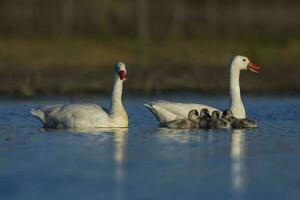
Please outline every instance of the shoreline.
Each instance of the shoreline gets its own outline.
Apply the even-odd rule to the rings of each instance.
[[[26,96],[18,94],[6,94],[0,93],[0,101],[5,100],[44,100],[64,98],[76,99],[95,98],[101,97],[102,98],[110,98],[111,94],[108,92],[101,92],[97,93],[67,93],[63,94],[59,93],[55,94],[54,93],[50,94],[39,94],[31,96]],[[155,92],[146,94],[142,92],[126,92],[123,95],[123,99],[129,98],[155,98],[162,99],[168,97],[175,97],[179,95],[189,96],[196,97],[194,96],[205,97],[224,97],[229,96],[229,92],[219,93],[210,92],[188,91],[183,91],[179,90],[175,91]],[[296,98],[300,97],[300,92],[288,92],[286,91],[282,92],[278,91],[274,92],[248,92],[242,91],[242,97],[276,97],[280,97],[284,98],[286,97],[291,98],[296,97]]]
[[[120,38],[107,40],[98,38],[78,37],[54,37],[50,38],[44,37],[33,37],[29,38],[16,36],[2,37],[3,41],[0,45],[0,95],[15,95],[29,97],[40,95],[50,95],[98,94],[100,93],[109,94],[111,89],[111,71],[115,62],[122,61],[127,65],[128,79],[125,84],[125,91],[132,93],[147,94],[145,95],[165,92],[180,91],[196,92],[212,94],[226,94],[228,90],[228,63],[233,56],[238,54],[247,55],[251,61],[261,66],[261,73],[257,74],[242,72],[240,80],[242,93],[279,93],[277,94],[288,93],[296,94],[300,93],[300,59],[298,55],[300,51],[300,37],[289,38],[284,41],[265,41],[260,38],[255,38],[251,40],[241,39],[221,39],[216,40],[208,37],[187,39],[187,38],[170,39],[159,43],[154,41],[142,44],[137,40],[128,38]]]

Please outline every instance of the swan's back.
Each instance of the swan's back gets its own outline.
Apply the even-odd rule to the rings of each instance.
[[[184,115],[185,118],[188,114],[190,110],[197,110],[199,113],[202,109],[207,108],[211,114],[214,110],[220,111],[216,109],[207,105],[202,104],[188,103],[182,103],[172,102],[160,100],[161,101],[154,102],[149,104],[154,104],[169,110],[170,111],[176,114],[180,115]]]
[[[98,105],[94,104],[69,104],[67,105],[59,105],[41,106],[35,109],[32,109],[31,112],[33,115],[40,119],[44,127],[49,128],[62,128],[83,127],[87,127],[85,128],[94,127],[99,127],[100,123],[102,127],[110,127],[110,122],[108,114]]]

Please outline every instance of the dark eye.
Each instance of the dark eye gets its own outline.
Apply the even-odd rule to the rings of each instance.
[[[246,60],[247,59],[243,59],[244,63]]]

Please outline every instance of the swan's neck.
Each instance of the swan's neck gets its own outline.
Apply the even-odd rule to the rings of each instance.
[[[232,63],[231,62],[230,71],[230,95],[231,99],[230,100],[230,109],[233,113],[233,115],[237,118],[246,118],[246,115],[243,103],[241,97],[239,80],[240,74],[240,69]]]
[[[126,112],[123,106],[122,101],[122,97],[123,83],[124,82],[117,78],[116,78],[113,85],[113,89],[112,93],[110,110],[109,115],[111,119],[115,126],[122,127],[127,127],[128,123],[128,117]]]

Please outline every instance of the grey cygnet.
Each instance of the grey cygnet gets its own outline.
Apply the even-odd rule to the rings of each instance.
[[[208,129],[211,122],[212,121],[211,116],[209,113],[209,110],[205,108],[204,108],[202,109],[201,109],[199,118],[198,119],[199,128],[203,128]]]
[[[229,121],[233,129],[251,128],[253,128],[257,127],[257,122],[255,120],[247,119],[237,119],[237,118],[233,116],[233,114],[231,110],[227,109],[226,111],[225,109],[222,115],[222,119],[223,118]]]
[[[198,122],[199,112],[196,110],[191,110],[188,115],[188,119],[178,119],[171,121],[162,123],[161,126],[168,127],[166,128],[179,129],[195,129],[199,128]]]
[[[213,111],[212,114],[211,118],[212,118],[210,125],[209,123],[209,128],[212,129],[229,128],[231,128],[231,123],[227,120],[225,118],[221,118],[220,114],[221,113],[217,111]]]

